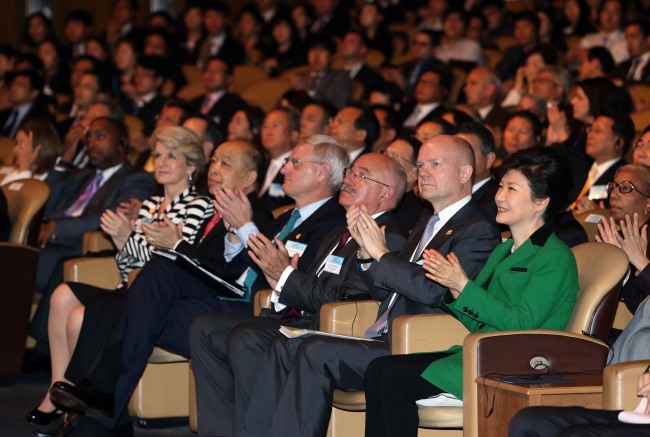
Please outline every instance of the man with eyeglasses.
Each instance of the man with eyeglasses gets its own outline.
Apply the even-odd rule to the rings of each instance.
[[[626,164],[624,156],[631,144],[635,132],[633,122],[627,114],[617,113],[619,114],[603,114],[597,117],[588,129],[585,153],[594,160],[586,181],[573,209],[574,215],[586,211],[598,208],[605,208],[609,206],[606,189],[607,183],[612,180],[617,169]]]
[[[548,103],[555,104],[561,104],[565,102],[566,96],[569,90],[570,82],[570,76],[568,71],[562,67],[552,66],[548,66],[540,69],[535,77],[532,81],[532,94],[542,98]]]
[[[349,102],[341,109],[340,109],[334,118],[330,120],[330,134],[346,148],[350,162],[353,163],[361,155],[368,152],[372,149],[373,144],[378,137],[380,129],[378,121],[373,111],[367,106],[357,102]]]
[[[319,308],[325,303],[340,300],[354,300],[369,295],[370,288],[355,267],[358,245],[344,224],[324,238],[314,262],[306,269],[301,268],[287,256],[281,243],[274,244],[267,238],[252,236],[249,243],[253,259],[261,268],[273,289],[274,311],[265,309],[260,318],[242,317],[230,315],[210,315],[198,318],[193,324],[190,335],[194,371],[197,383],[199,435],[236,435],[243,424],[244,417],[255,383],[255,377],[267,346],[272,342],[286,340],[278,330],[281,325],[317,329]],[[346,172],[338,201],[347,210],[360,205],[384,227],[389,249],[399,251],[405,242],[405,235],[391,211],[399,201],[404,190],[406,178],[400,165],[392,159],[376,153],[363,154]]]
[[[466,141],[453,136],[440,135],[421,146],[418,157],[420,195],[432,204],[437,214],[419,222],[410,235],[401,253],[392,253],[385,244],[384,233],[372,216],[359,207],[348,208],[348,227],[360,247],[357,253],[357,269],[371,285],[371,297],[382,301],[375,323],[365,331],[365,338],[377,341],[365,341],[316,335],[271,342],[260,366],[240,437],[259,436],[285,436],[288,431],[307,436],[321,436],[326,434],[330,417],[334,388],[352,391],[364,389],[364,376],[367,366],[376,358],[390,354],[390,325],[397,316],[441,312],[439,305],[447,288],[427,278],[421,266],[424,249],[435,249],[444,256],[453,251],[471,278],[477,274],[500,239],[499,229],[471,199],[471,189],[474,155]]]
[[[439,38],[434,30],[422,29],[416,33],[411,44],[411,50],[412,60],[406,62],[400,65],[401,73],[404,84],[404,93],[409,99],[413,98],[415,87],[421,73],[426,69],[432,67],[447,70],[450,75],[452,70],[446,64],[434,57],[433,50],[439,43]]]
[[[448,74],[442,69],[430,67],[421,72],[417,80],[414,92],[414,103],[404,108],[403,114],[403,127],[408,128],[414,128],[419,122],[428,117],[434,118],[441,117],[445,111],[444,102],[451,87],[452,76]]]

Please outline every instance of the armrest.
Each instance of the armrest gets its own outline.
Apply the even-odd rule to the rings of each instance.
[[[257,316],[259,315],[262,309],[267,309],[271,307],[271,298],[273,290],[269,289],[264,289],[257,292],[254,299],[254,315]]]
[[[354,301],[350,302],[333,302],[322,305],[320,311],[320,330],[324,332],[362,337],[366,329],[372,325],[376,318],[380,302],[376,301]]]
[[[396,317],[392,324],[392,341],[391,346],[392,354],[404,354],[420,352],[427,352],[445,350],[454,345],[461,345],[469,331],[456,319],[448,314],[440,313],[436,314],[425,314]]]
[[[138,275],[142,269],[140,268],[135,268],[137,269],[133,269],[128,275],[128,280],[127,278],[128,286],[130,287],[135,279]]]
[[[64,280],[84,283],[107,289],[114,289],[121,281],[114,257],[100,257],[96,258],[86,257],[81,257],[69,260],[64,263]]]
[[[645,370],[648,366],[649,362],[645,360],[619,363],[605,367],[603,374],[603,408],[609,410],[630,410],[635,408],[639,402],[639,398],[636,394],[638,378]]]
[[[115,251],[116,249],[111,239],[108,235],[101,231],[92,231],[84,233],[83,242],[83,253],[86,254],[90,252],[100,252],[104,250],[111,250]]]

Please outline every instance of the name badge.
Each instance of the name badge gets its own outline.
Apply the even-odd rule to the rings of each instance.
[[[341,270],[344,258],[337,256],[333,255],[329,255],[326,259],[323,271],[334,274],[338,275]]]
[[[285,243],[285,246],[287,250],[290,257],[294,257],[292,256],[297,253],[300,256],[302,256],[307,247],[307,244],[300,243],[293,241],[290,240]]]
[[[588,198],[591,200],[601,200],[606,199],[608,198],[608,194],[606,189],[607,185],[595,185],[590,188]]]
[[[600,222],[604,218],[602,215],[596,214],[589,214],[587,218],[585,220],[586,223],[591,223],[596,224]]]
[[[285,197],[285,194],[282,188],[282,184],[276,183],[272,183],[269,188],[268,192],[269,196],[274,197]]]

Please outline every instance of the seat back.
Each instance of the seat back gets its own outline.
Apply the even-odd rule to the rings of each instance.
[[[16,143],[14,138],[6,136],[0,136],[0,165],[13,165],[13,149]]]
[[[85,233],[83,237],[83,246],[82,253],[86,254],[94,252],[111,251],[116,251],[115,245],[113,243],[111,239],[108,235],[101,231],[91,231]]]
[[[585,333],[599,339],[606,339],[613,322],[616,311],[621,285],[629,265],[629,261],[626,254],[620,249],[610,244],[600,243],[585,243],[572,248],[578,266],[579,290],[575,307],[570,320],[565,330],[576,334]]]
[[[27,332],[35,282],[38,254],[37,250],[26,245],[10,243],[0,243],[0,275],[2,279],[3,303],[0,307],[0,328],[4,334],[0,338],[0,377],[12,377],[21,374],[25,351]]]
[[[287,204],[276,208],[272,211],[273,217],[277,219],[279,216],[292,209],[295,207],[295,204]]]
[[[598,230],[597,225],[600,220],[609,220],[610,214],[608,209],[599,209],[595,210],[589,211],[576,215],[575,218],[581,225],[584,228],[590,242],[596,242],[595,236],[598,235]]]
[[[50,192],[49,186],[44,182],[34,179],[25,179],[10,183],[2,188],[8,203],[8,213],[12,224],[12,228],[9,241],[13,243],[35,245],[37,237],[44,206],[49,196]]]
[[[319,329],[320,331],[357,337],[363,337],[366,329],[371,326],[376,319],[380,302],[374,301],[354,301],[352,302],[332,302],[322,305],[320,310]]]
[[[259,106],[265,111],[269,111],[274,108],[284,92],[290,88],[291,82],[281,76],[280,78],[265,79],[249,84],[239,95],[250,104]]]

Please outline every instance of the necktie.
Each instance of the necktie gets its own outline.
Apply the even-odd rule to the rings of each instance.
[[[364,332],[364,338],[375,338],[381,336],[387,331],[388,325],[388,318],[390,311],[397,299],[396,293],[392,293],[390,297],[389,305],[371,326]],[[411,258],[411,261],[419,259],[420,255],[426,247],[433,235],[435,226],[440,220],[438,214],[434,214],[429,220],[421,238]]]
[[[407,118],[403,124],[404,127],[414,127],[417,123],[419,120],[422,109],[421,109],[420,105],[417,105],[414,109],[410,116]]]
[[[640,58],[635,56],[632,60],[632,62],[626,78],[627,80],[632,81],[636,80],[636,71],[640,63]]]
[[[300,217],[300,213],[298,209],[294,209],[288,221],[277,235],[278,239],[282,241],[291,233],[297,221]],[[247,290],[252,291],[251,288],[255,281],[258,275],[251,267],[248,272],[244,281],[244,286]]]
[[[595,162],[589,172],[588,176],[578,197],[576,201],[581,198],[588,194],[591,187],[593,183],[596,179],[598,172],[598,167]],[[576,205],[575,201],[570,207],[570,209],[574,209]]]
[[[2,134],[5,136],[13,136],[14,126],[18,117],[18,111],[15,109],[11,111],[10,115],[5,124],[2,130]]]
[[[418,260],[426,247],[429,241],[432,237],[434,232],[435,225],[439,222],[440,219],[438,213],[431,216],[428,222],[421,238],[416,249],[413,254],[411,261]]]
[[[351,235],[350,231],[347,228],[343,234],[342,234],[338,244],[331,254],[335,255],[338,254],[343,248],[346,244]]]
[[[75,217],[81,215],[83,210],[92,198],[99,188],[101,183],[103,179],[103,173],[99,172],[87,187],[77,199],[74,203],[64,214],[65,216],[70,217]]]
[[[206,115],[208,114],[213,105],[213,96],[211,95],[207,95],[204,100],[201,107],[201,114]]]
[[[202,236],[200,241],[203,241],[218,222],[219,221],[221,217],[219,213],[215,212],[214,214],[206,225]]]

